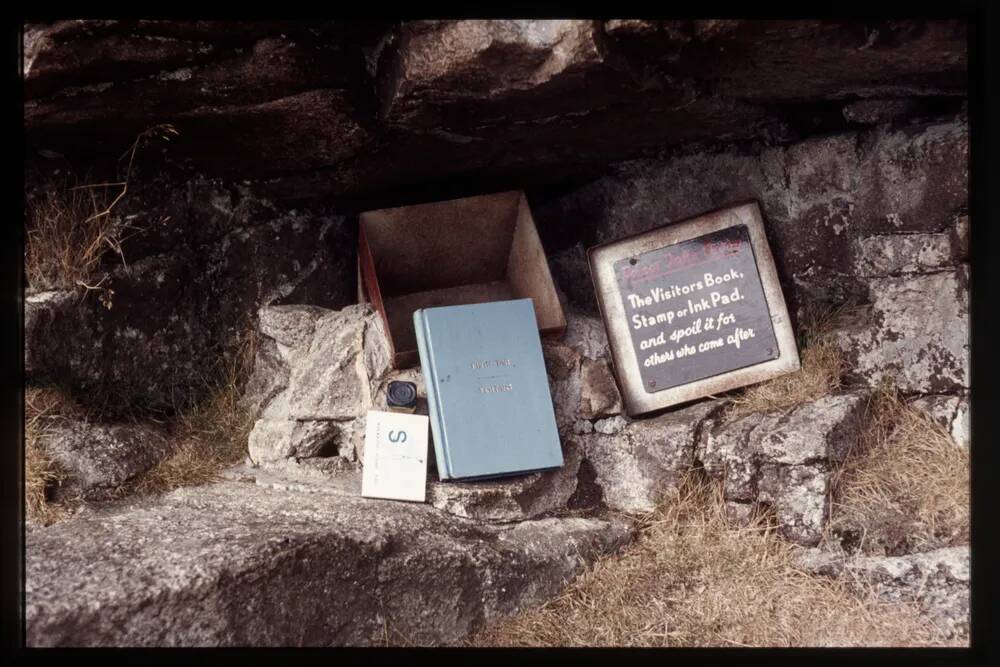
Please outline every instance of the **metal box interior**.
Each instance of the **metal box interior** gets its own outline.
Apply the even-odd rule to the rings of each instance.
[[[363,212],[360,217],[359,244],[359,300],[370,300],[383,318],[395,368],[405,368],[419,364],[412,315],[419,308],[477,303],[531,297],[540,332],[547,335],[560,335],[565,331],[566,321],[527,201],[522,191],[509,191],[446,201]]]

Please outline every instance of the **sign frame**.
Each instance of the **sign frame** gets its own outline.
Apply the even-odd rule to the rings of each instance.
[[[765,235],[763,219],[757,201],[749,201],[718,209],[615,241],[592,247],[588,250],[589,266],[598,304],[607,333],[614,367],[627,414],[635,416],[756,383],[800,369],[799,353],[771,252]],[[777,358],[728,371],[655,392],[648,392],[644,387],[630,330],[614,268],[615,262],[743,224],[749,231],[750,243],[778,348]]]

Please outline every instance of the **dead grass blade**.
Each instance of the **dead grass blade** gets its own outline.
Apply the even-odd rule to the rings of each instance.
[[[161,139],[168,140],[178,132],[170,123],[151,127],[139,134],[127,153],[129,160],[124,181],[108,183],[74,185],[44,193],[26,208],[25,274],[29,287],[40,290],[67,289],[103,290],[96,276],[104,252],[114,252],[125,262],[122,243],[135,228],[112,212],[127,192],[137,151],[151,140]],[[108,308],[110,295],[102,291],[102,300]],[[108,188],[119,186],[122,190],[112,195]]]
[[[86,414],[81,407],[74,402],[65,391],[54,388],[28,388],[25,393],[25,441],[25,501],[26,519],[47,526],[67,516],[75,502],[53,502],[53,491],[68,479],[66,473],[46,452],[43,441],[46,436],[49,421],[60,415],[84,418]]]
[[[767,412],[789,407],[826,396],[840,388],[844,367],[841,354],[827,334],[835,328],[853,310],[853,306],[841,306],[834,308],[819,305],[806,308],[800,322],[799,344],[801,368],[797,371],[749,387],[733,397],[728,413],[731,418],[756,412]]]
[[[215,373],[216,380],[208,385],[205,396],[195,403],[181,408],[172,422],[171,438],[175,448],[171,455],[141,477],[134,485],[137,493],[161,493],[178,487],[203,484],[215,480],[222,469],[243,460],[247,453],[247,441],[254,422],[253,416],[241,400],[244,385],[252,370],[257,344],[255,328],[248,322],[235,345],[233,354],[221,361]]]
[[[865,535],[860,549],[870,553],[892,553],[903,550],[920,551],[968,543],[969,538],[970,472],[968,452],[958,447],[948,432],[924,412],[909,405],[893,390],[885,387],[874,396],[869,412],[869,419],[857,451],[852,453],[838,474],[833,506],[831,530],[851,530]]]
[[[678,498],[666,504],[649,520],[636,541],[619,554],[600,559],[555,598],[537,608],[487,628],[467,642],[474,646],[893,646],[941,645],[934,628],[911,608],[860,598],[843,582],[802,572],[793,563],[793,546],[778,537],[762,514],[748,527],[735,528],[726,521],[719,486],[692,475]]]

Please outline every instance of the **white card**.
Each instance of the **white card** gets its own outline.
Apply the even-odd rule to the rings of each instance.
[[[372,410],[367,413],[361,496],[424,502],[426,495],[427,459],[428,445],[428,416]]]

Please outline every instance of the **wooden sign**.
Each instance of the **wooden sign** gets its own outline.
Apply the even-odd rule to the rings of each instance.
[[[627,412],[633,416],[767,379],[799,368],[798,353],[757,204],[749,203],[713,212],[589,250],[590,266]]]

